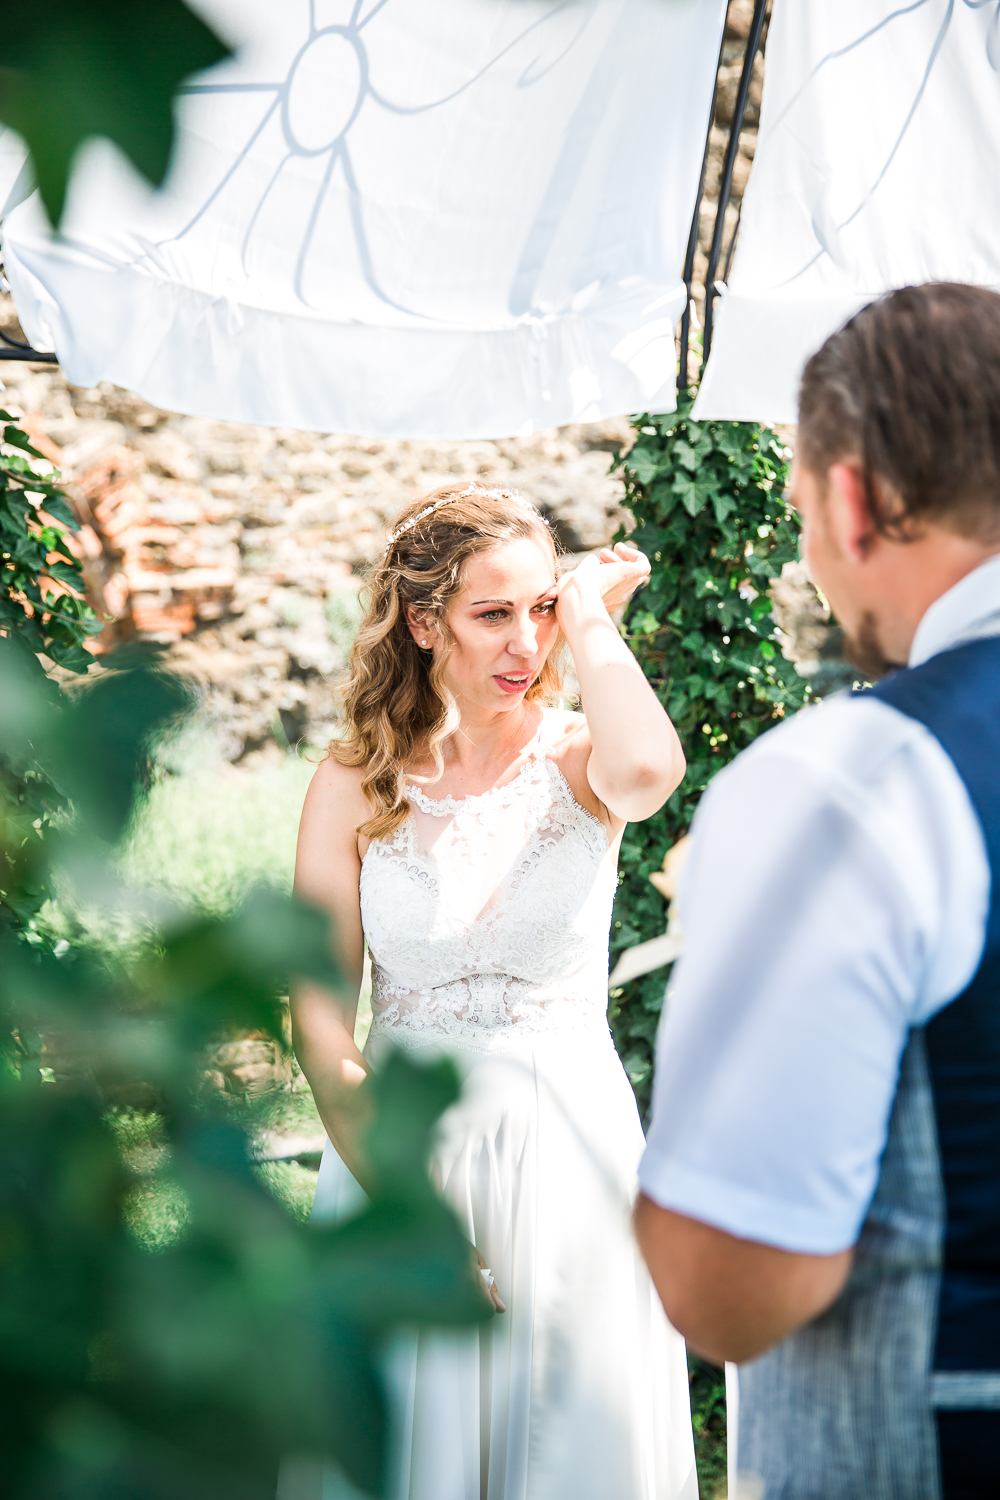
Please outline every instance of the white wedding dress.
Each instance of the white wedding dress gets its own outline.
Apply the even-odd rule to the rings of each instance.
[[[373,966],[373,1022],[365,1053],[375,1061],[388,1044],[453,1055],[463,1077],[463,1097],[442,1119],[432,1170],[466,1231],[493,1271],[508,1311],[472,1331],[400,1333],[387,1356],[394,1425],[390,1500],[697,1500],[685,1347],[667,1321],[631,1235],[630,1217],[643,1138],[632,1092],[613,1046],[606,1019],[609,929],[617,866],[603,825],[579,805],[554,761],[536,748],[512,782],[478,796],[436,799],[409,785],[412,812],[390,840],[372,843],[362,864],[361,915]],[[329,1143],[320,1170],[313,1216],[337,1217],[357,1206],[362,1192]],[[286,1466],[281,1500],[327,1500],[347,1492],[329,1474]]]

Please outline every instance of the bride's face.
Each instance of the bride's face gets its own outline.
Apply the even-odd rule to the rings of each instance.
[[[519,707],[556,642],[558,627],[555,615],[555,560],[551,549],[527,537],[472,557],[465,566],[462,588],[449,607],[446,619],[456,642],[445,667],[445,683],[460,703],[500,712]]]

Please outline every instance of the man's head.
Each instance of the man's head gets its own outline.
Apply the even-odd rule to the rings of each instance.
[[[873,676],[906,659],[915,628],[930,603],[1000,547],[1000,294],[971,286],[934,284],[904,289],[866,307],[825,343],[806,365],[800,392],[800,426],[792,495],[804,522],[803,551],[810,570],[844,628],[858,665]]]

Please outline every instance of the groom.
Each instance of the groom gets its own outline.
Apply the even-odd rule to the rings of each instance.
[[[670,1319],[707,1358],[740,1362],[739,1468],[760,1478],[766,1500],[983,1500],[1000,1495],[1000,295],[966,286],[940,284],[902,290],[862,310],[810,360],[803,375],[794,502],[802,517],[804,555],[875,690],[836,697],[767,734],[715,779],[698,812],[680,907],[688,946],[671,984],[659,1044],[653,1119],[641,1171],[637,1234]]]

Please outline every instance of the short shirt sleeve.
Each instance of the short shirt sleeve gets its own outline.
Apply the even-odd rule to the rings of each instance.
[[[815,710],[812,722],[772,731],[714,781],[698,812],[680,898],[686,948],[672,978],[658,1040],[653,1119],[640,1170],[642,1191],[660,1204],[738,1235],[804,1253],[831,1254],[854,1244],[875,1186],[908,1030],[965,987],[979,961],[985,928],[990,875],[980,829],[960,779],[935,740],[884,704],[843,703]],[[964,900],[967,916],[948,922]]]

